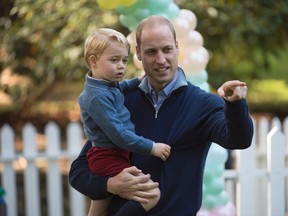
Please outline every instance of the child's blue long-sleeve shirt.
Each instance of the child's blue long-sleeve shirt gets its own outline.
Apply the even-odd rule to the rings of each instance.
[[[113,85],[115,83],[94,79],[87,72],[84,90],[80,95],[78,101],[80,106],[81,118],[84,128],[84,132],[88,140],[92,142],[94,146],[106,148],[122,148],[131,151],[143,154],[151,154],[153,148],[154,142],[141,136],[136,135],[134,125],[130,120],[130,114],[128,110],[124,105],[124,98],[123,93],[129,92],[133,89],[137,88],[140,82],[138,78],[123,81],[119,83],[121,91]]]

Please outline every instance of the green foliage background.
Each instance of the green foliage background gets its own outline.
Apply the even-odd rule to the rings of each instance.
[[[117,16],[111,14],[107,23],[104,22],[107,15],[97,5],[95,1],[82,0],[78,1],[55,0],[49,1],[28,1],[16,0],[10,11],[9,15],[3,18],[1,35],[2,37],[2,42],[8,55],[6,61],[2,62],[2,67],[8,65],[13,67],[13,71],[30,76],[38,84],[54,81],[56,79],[67,79],[76,80],[81,78],[85,65],[83,62],[83,42],[89,31],[91,31],[101,25],[109,25],[113,28],[117,28]]]
[[[211,82],[215,84],[219,85],[226,79],[243,79],[248,80],[263,79],[269,74],[270,66],[270,60],[271,56],[280,57],[280,53],[287,42],[288,28],[288,2],[279,0],[256,0],[252,1],[248,0],[240,1],[235,0],[221,1],[214,1],[182,1],[187,2],[186,6],[191,10],[196,12],[199,21],[198,26],[198,30],[205,37],[205,44],[212,53],[213,56],[208,66],[209,75],[212,77]]]

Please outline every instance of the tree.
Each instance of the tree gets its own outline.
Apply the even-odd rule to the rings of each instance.
[[[78,80],[83,78],[86,71],[83,56],[83,43],[87,35],[97,27],[104,26],[116,29],[128,36],[129,30],[121,25],[119,21],[119,15],[116,10],[102,10],[94,0],[69,1],[65,0],[37,1],[33,0],[5,0],[1,2],[0,19],[0,66],[1,71],[8,66],[16,73],[28,75],[36,85],[41,86],[52,83],[56,80]],[[175,0],[179,7],[191,10],[196,14],[198,20],[197,29],[204,38],[205,46],[211,53],[211,58],[207,67],[209,75],[209,83],[216,88],[224,81],[231,79],[242,79],[246,81],[263,78],[269,67],[269,55],[276,55],[286,42],[288,34],[288,2],[277,0],[243,0],[215,0],[195,1]],[[16,100],[21,97],[22,91],[18,89],[6,89]],[[135,68],[131,60],[130,69],[134,72]]]
[[[7,65],[12,66],[14,71],[21,74],[26,74],[38,83],[53,81],[55,78],[78,79],[83,73],[83,67],[85,67],[83,60],[83,41],[88,33],[100,25],[105,25],[104,21],[105,13],[98,8],[96,3],[89,0],[69,2],[65,0],[49,1],[36,1],[32,0],[20,1],[14,3],[9,16],[3,17],[4,21],[1,26],[4,31],[1,31],[2,41],[2,45],[6,45],[5,50],[8,55],[7,61],[2,63],[2,67]],[[111,14],[111,17],[108,24],[115,28],[118,19]]]
[[[56,0],[50,1],[16,0],[13,2],[2,2],[4,10],[1,11],[0,28],[1,47],[0,54],[4,57],[0,59],[1,72],[7,67],[11,68],[14,73],[24,75],[29,77],[37,88],[36,92],[33,88],[25,97],[23,91],[17,86],[8,87],[1,85],[2,89],[12,96],[15,102],[22,98],[22,103],[14,103],[19,109],[30,100],[38,96],[31,96],[42,92],[38,91],[44,86],[48,86],[57,80],[78,80],[84,77],[86,70],[86,66],[83,59],[83,44],[85,39],[89,33],[99,26],[108,26],[115,29],[119,28],[118,18],[113,11],[104,11],[99,8],[95,1],[87,0],[78,1]]]
[[[269,72],[269,59],[270,55],[278,55],[280,50],[287,44],[288,28],[288,2],[279,0],[256,0],[252,1],[248,0],[207,0],[205,1],[179,1],[180,7],[186,8],[195,12],[198,20],[197,30],[203,35],[206,48],[211,51],[211,58],[207,67],[210,79],[209,79],[213,86],[219,86],[224,80],[235,79],[252,80],[257,79],[261,79]]]

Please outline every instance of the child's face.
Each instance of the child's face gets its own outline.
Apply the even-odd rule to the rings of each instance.
[[[105,49],[101,56],[96,60],[96,64],[93,66],[92,64],[92,73],[93,77],[110,81],[121,81],[124,76],[126,72],[128,60],[128,56],[129,54],[127,48],[123,45],[118,42],[114,41],[116,42],[111,42],[109,46]]]

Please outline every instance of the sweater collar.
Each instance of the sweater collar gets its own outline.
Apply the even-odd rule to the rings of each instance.
[[[173,87],[170,92],[170,93],[175,90],[179,88],[184,86],[188,86],[188,85],[184,71],[179,67],[178,67],[177,71],[178,75],[174,77],[176,79]],[[148,83],[148,79],[149,78],[145,77],[140,84],[139,87],[145,94],[150,94]]]
[[[114,87],[119,88],[119,84],[118,82],[106,81],[107,80],[93,78],[91,75],[91,71],[89,71],[86,75],[85,79],[86,83],[87,84],[93,86],[101,87],[103,88]]]

